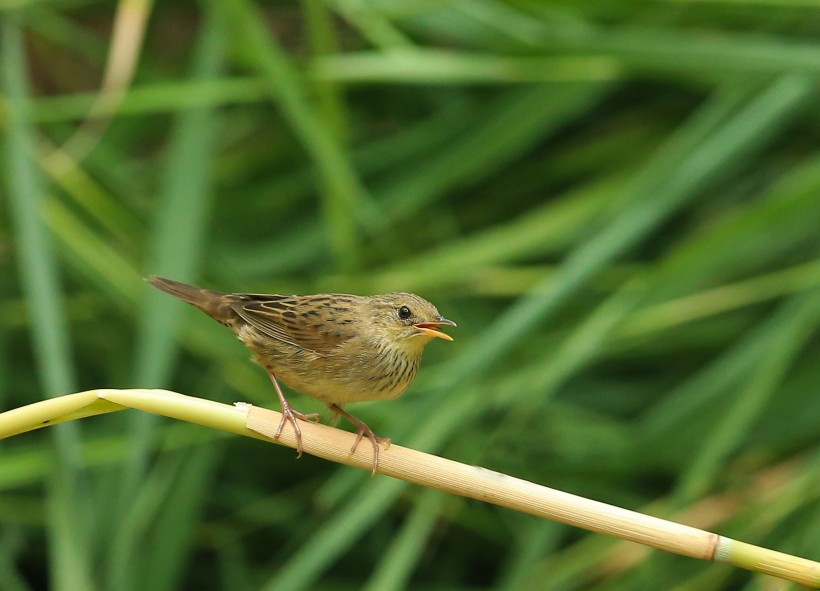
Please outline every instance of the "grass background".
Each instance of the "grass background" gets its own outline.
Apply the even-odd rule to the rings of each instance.
[[[47,397],[98,387],[167,387],[206,398],[277,406],[267,378],[223,327],[142,283],[140,276],[157,273],[223,290],[286,293],[416,291],[460,323],[454,344],[433,343],[411,392],[397,401],[352,407],[378,433],[399,443],[816,560],[820,546],[820,167],[818,103],[820,8],[812,2],[658,0],[613,2],[304,0],[298,3],[11,0],[0,4],[0,71],[2,75],[2,178],[0,212],[0,406],[5,410]],[[733,569],[657,552],[316,460],[281,449],[135,413],[119,413],[16,437],[0,447],[0,589],[149,589],[451,589],[786,589],[794,587]],[[291,400],[303,412],[321,410],[314,402],[292,393]]]

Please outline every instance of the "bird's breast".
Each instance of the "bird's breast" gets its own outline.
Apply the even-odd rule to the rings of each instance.
[[[406,390],[415,377],[420,363],[420,355],[415,356],[395,347],[366,343],[354,339],[324,355],[280,343],[272,344],[268,341],[265,347],[253,346],[255,360],[291,388],[325,403],[342,405],[352,402],[390,399],[398,397]],[[242,341],[254,340],[247,334],[237,334]]]

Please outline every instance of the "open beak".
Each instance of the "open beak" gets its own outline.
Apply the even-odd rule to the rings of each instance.
[[[416,324],[413,325],[419,334],[424,334],[432,337],[439,338],[453,342],[453,338],[449,335],[436,329],[442,325],[457,326],[455,322],[438,316],[438,319],[434,321],[429,321]]]

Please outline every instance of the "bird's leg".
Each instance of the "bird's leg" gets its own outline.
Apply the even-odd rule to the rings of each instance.
[[[386,443],[386,447],[390,446],[391,442],[391,438],[385,438],[377,437],[374,433],[364,422],[345,411],[339,405],[331,404],[327,406],[335,413],[345,418],[357,427],[357,437],[351,449],[351,454],[354,453],[359,443],[365,435],[369,438],[372,444],[374,452],[374,460],[372,474],[375,475],[379,464],[379,443]]]
[[[308,421],[318,421],[320,417],[318,413],[310,413],[306,414],[295,410],[287,401],[273,373],[269,375],[279,398],[282,409],[282,418],[274,436],[274,440],[279,439],[283,430],[285,423],[289,420],[294,428],[296,439],[297,458],[301,457],[303,451],[301,431],[296,419]]]

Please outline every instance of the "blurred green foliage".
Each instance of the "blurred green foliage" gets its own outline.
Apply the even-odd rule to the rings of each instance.
[[[217,323],[144,285],[140,276],[157,273],[223,290],[285,293],[417,291],[459,322],[455,343],[431,345],[420,376],[405,398],[355,407],[355,413],[396,442],[820,561],[820,230],[819,7],[811,2],[677,0],[602,2],[343,0],[261,3],[242,0],[178,3],[18,0],[0,4],[3,138],[0,226],[0,404],[6,410],[50,396],[99,387],[163,387],[214,399],[277,406],[269,383],[239,343]],[[133,413],[117,413],[3,441],[0,471],[0,588],[10,590],[345,589],[785,589],[746,572],[655,552],[544,521],[306,457],[295,462],[294,452]],[[124,94],[98,98],[108,59]],[[297,409],[320,410],[315,402],[293,395]],[[139,57],[131,80],[128,51]]]

